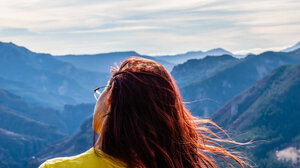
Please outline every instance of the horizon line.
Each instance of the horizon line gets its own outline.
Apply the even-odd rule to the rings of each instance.
[[[166,52],[168,53],[160,52],[154,52],[146,54],[140,54],[143,53],[136,50],[121,50],[97,52],[88,53],[68,53],[58,54],[54,54],[50,52],[38,51],[33,50],[26,46],[17,44],[11,41],[0,41],[0,43],[10,43],[15,45],[19,47],[23,47],[33,52],[41,54],[49,54],[53,56],[57,56],[76,55],[97,55],[104,54],[117,53],[134,52],[142,56],[149,56],[153,57],[166,56],[172,56],[190,53],[191,52],[203,52],[203,53],[216,49],[220,49],[224,50],[233,54],[232,56],[246,56],[250,54],[253,54],[258,55],[262,53],[270,51],[279,52],[284,52],[285,49],[293,47],[298,44],[300,44],[300,40],[298,43],[295,43],[291,46],[276,47],[262,48],[255,48],[243,50],[233,51],[228,50],[221,47],[212,48],[207,50],[191,50],[183,52],[178,53],[172,52]]]

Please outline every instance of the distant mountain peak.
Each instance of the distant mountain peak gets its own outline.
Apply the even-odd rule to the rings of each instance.
[[[12,42],[4,42],[0,41],[0,46],[13,47],[19,47],[24,48],[26,47],[19,46],[15,44]]]
[[[300,48],[300,41],[294,45],[283,50],[281,51],[284,52],[291,52],[296,50]]]
[[[230,55],[234,55],[232,53],[222,48],[213,48],[215,49],[211,49],[205,52],[207,55],[226,55],[224,54]]]
[[[228,51],[222,48],[214,48],[209,50],[206,52],[217,51],[221,51],[228,52]]]
[[[14,44],[16,43],[8,42],[1,42],[0,40],[0,51],[2,51],[2,52],[7,50],[8,48],[8,50],[12,49],[23,53],[30,53],[31,51],[25,47]]]
[[[9,44],[13,44],[15,43],[9,42],[4,42],[0,41],[0,45]]]

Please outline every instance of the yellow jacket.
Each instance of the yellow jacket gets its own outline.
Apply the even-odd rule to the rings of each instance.
[[[69,157],[61,157],[48,160],[43,163],[39,168],[124,168],[127,166],[122,162],[120,161],[115,159],[109,155],[98,149],[96,149],[98,154],[100,155],[100,157],[95,153],[94,148],[92,148],[87,151],[81,154],[75,156]]]

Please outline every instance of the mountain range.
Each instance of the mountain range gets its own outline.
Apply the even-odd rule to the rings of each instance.
[[[210,50],[206,52],[189,52],[172,56],[159,56],[153,57],[139,54],[133,51],[123,52],[116,52],[91,55],[74,55],[54,56],[50,54],[36,53],[29,50],[24,47],[18,46],[12,43],[8,43],[0,42],[0,87],[12,92],[16,92],[28,102],[35,105],[39,104],[44,106],[53,107],[58,109],[62,109],[64,104],[68,104],[89,103],[93,101],[91,91],[98,86],[105,85],[110,75],[110,67],[117,63],[118,65],[122,61],[130,56],[138,56],[154,60],[162,64],[170,71],[171,71],[176,62],[183,62],[191,58],[201,58],[207,55],[214,55],[233,54],[220,48]]]
[[[289,64],[296,64],[300,62],[300,55],[298,50],[289,53],[281,52],[272,52],[270,51],[262,53],[258,55],[248,55],[247,57],[237,60],[235,60],[229,57],[227,59],[233,61],[224,61],[224,65],[220,66],[220,62],[217,61],[217,59],[213,60],[206,59],[198,60],[191,60],[181,65],[176,65],[171,73],[177,76],[176,71],[183,72],[188,72],[189,75],[189,82],[179,80],[188,76],[188,75],[184,75],[184,77],[178,77],[176,78],[183,97],[185,102],[191,102],[188,106],[193,114],[199,116],[208,116],[214,112],[237,94],[246,89],[265,76],[278,66]],[[190,67],[191,64],[196,65],[200,65],[204,64],[207,65],[212,64],[216,68],[210,68],[213,72],[209,75],[205,77],[201,76],[198,72],[204,74],[203,71],[202,66],[196,66],[189,68],[194,70],[187,71],[186,67]],[[222,55],[221,59],[225,59]],[[210,62],[209,64],[204,62]],[[184,83],[184,85],[180,84]]]
[[[299,150],[300,130],[296,120],[299,116],[299,77],[300,49],[295,46],[284,52],[275,52],[269,51],[257,55],[251,54],[243,58],[238,57],[228,51],[218,48],[206,52],[198,51],[168,56],[153,56],[141,55],[133,51],[108,53],[91,55],[76,55],[54,56],[50,54],[36,53],[12,43],[0,43],[0,114],[1,118],[0,129],[0,167],[37,167],[43,160],[54,157],[74,155],[89,149],[92,145],[93,131],[91,127],[93,110],[95,101],[93,97],[93,88],[104,85],[110,76],[109,69],[114,63],[118,63],[130,56],[138,56],[155,60],[164,65],[171,73],[179,87],[186,105],[194,115],[212,119],[223,127],[239,141],[247,141],[251,138],[255,138],[252,144],[244,149],[248,156],[261,167],[292,167],[299,166],[288,156],[296,154],[287,152]]]
[[[115,65],[115,63],[120,64],[122,61],[131,56],[137,56],[146,58],[154,60],[160,63],[169,71],[171,71],[173,67],[177,64],[182,63],[190,59],[203,58],[206,56],[218,56],[226,54],[233,55],[232,53],[220,48],[216,48],[218,49],[213,49],[205,52],[199,51],[189,52],[182,54],[163,56],[152,56],[142,55],[134,51],[120,52],[114,52],[101,54],[87,55],[70,55],[56,56],[55,58],[61,61],[64,61],[70,63],[76,67],[84,70],[100,72],[109,73],[110,67]]]

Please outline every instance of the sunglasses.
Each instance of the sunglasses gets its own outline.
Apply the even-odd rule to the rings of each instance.
[[[98,100],[103,92],[104,92],[105,88],[110,87],[110,85],[108,86],[102,86],[95,89],[94,90],[94,96],[96,100]]]

